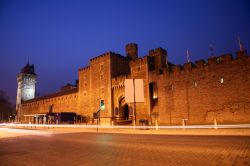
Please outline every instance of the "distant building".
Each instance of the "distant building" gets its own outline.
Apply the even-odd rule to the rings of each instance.
[[[88,66],[78,70],[78,80],[75,86],[69,84],[63,87],[59,92],[48,95],[35,98],[35,89],[36,75],[34,71],[34,66],[27,64],[22,70],[17,79],[18,83],[17,101],[18,121],[24,122],[43,123],[48,123],[48,113],[53,113],[72,112],[77,114],[77,117],[83,118],[92,119],[94,115],[93,113],[99,110],[101,100],[105,103],[105,108],[101,112],[101,124],[110,124],[112,120],[119,124],[126,122],[130,123],[133,115],[133,104],[125,102],[125,89],[124,85],[125,79],[135,78],[143,79],[144,87],[144,103],[136,103],[136,117],[138,125],[140,119],[148,120],[150,124],[154,124],[157,119],[160,125],[180,125],[184,120],[188,124],[213,124],[215,118],[219,124],[240,123],[250,123],[250,58],[245,50],[238,51],[235,59],[231,54],[227,54],[220,56],[214,56],[206,60],[199,60],[194,63],[189,62],[182,66],[173,64],[168,61],[167,51],[161,48],[150,50],[146,56],[139,58],[137,44],[131,43],[126,45],[126,57],[112,52],[111,51],[91,59]]]

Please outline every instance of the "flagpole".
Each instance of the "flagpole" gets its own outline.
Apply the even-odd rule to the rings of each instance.
[[[186,59],[187,57],[187,62],[190,63],[190,57],[189,50],[186,51],[187,56]]]
[[[133,82],[134,96],[134,103],[133,101],[134,107],[133,115],[134,119],[133,117],[133,124],[135,128],[136,124],[136,107],[135,94],[135,80],[133,77]]]
[[[243,45],[241,41],[239,35],[238,37],[238,42],[240,50],[241,51],[243,51]]]
[[[211,54],[212,58],[214,54],[213,49],[213,45],[211,44],[210,43],[209,47]]]

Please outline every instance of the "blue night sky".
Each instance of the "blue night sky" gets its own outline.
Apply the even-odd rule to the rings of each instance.
[[[97,56],[108,51],[113,51],[125,55],[124,47],[126,43],[133,42],[139,44],[139,52],[140,56],[146,55],[150,49],[160,47],[167,48],[169,59],[172,63],[181,64],[186,63],[186,50],[190,49],[191,60],[206,59],[210,56],[209,48],[209,44],[213,43],[215,56],[226,53],[234,53],[239,50],[237,42],[237,36],[240,36],[245,48],[250,52],[250,2],[242,0],[147,0],[81,0],[83,1],[71,0],[0,0],[0,89],[5,90],[13,103],[15,103],[17,83],[16,82],[16,77],[22,67],[26,64],[29,56],[30,62],[35,65],[36,73],[38,74],[37,91],[41,96],[58,90],[67,83],[74,83],[78,76],[78,69],[87,65],[90,58]]]

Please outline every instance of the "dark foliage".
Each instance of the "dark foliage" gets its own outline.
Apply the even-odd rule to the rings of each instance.
[[[5,91],[1,90],[0,91],[0,121],[2,122],[10,120],[8,119],[13,119],[13,118],[15,115],[15,106],[10,103],[9,98],[6,94]]]

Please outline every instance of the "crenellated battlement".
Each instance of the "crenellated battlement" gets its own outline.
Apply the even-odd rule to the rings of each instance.
[[[244,50],[236,52],[236,57],[237,59],[246,58],[248,56],[247,51],[248,50]]]
[[[199,60],[195,61],[195,66],[198,68],[202,68],[206,65],[206,61],[204,60]]]
[[[171,71],[174,73],[176,73],[182,70],[182,66],[180,65],[175,65],[171,66]]]
[[[110,56],[111,54],[115,54],[113,52],[109,51],[96,57],[90,59],[90,63],[91,62],[101,59],[99,58],[102,58],[106,56]]]
[[[164,54],[166,55],[167,53],[168,52],[164,49],[160,47],[152,50],[149,50],[149,56],[156,56]]]
[[[132,67],[139,65],[147,64],[148,62],[148,58],[149,57],[145,56],[141,58],[137,58],[136,60],[132,61],[130,61],[131,68]]]
[[[246,51],[241,51],[243,52],[237,52],[237,54],[236,58],[233,58],[232,54],[226,54],[218,56],[208,58],[207,61],[202,59],[203,60],[198,60],[193,63],[192,62],[186,63],[182,65],[175,65],[175,64],[170,67],[170,73],[178,73],[182,71],[188,72],[194,69],[198,70],[200,69],[204,69],[204,67],[209,67],[210,70],[221,65],[222,66],[225,64],[229,65],[233,65],[233,62],[236,62],[243,58],[250,58],[246,53]]]
[[[130,75],[121,75],[123,76],[118,76],[114,78],[112,78],[112,88],[120,88],[126,86],[124,85],[125,83],[124,84],[125,79],[127,79],[131,77]]]
[[[111,52],[111,57],[114,57],[119,58],[125,61],[129,60],[128,57],[123,56],[123,55],[117,53]]]
[[[101,58],[105,57],[106,56],[113,56],[118,57],[122,59],[127,60],[127,57],[125,57],[120,54],[110,51],[109,51],[105,53],[91,59],[90,58],[90,62],[92,62],[100,59]]]
[[[79,71],[85,71],[90,69],[90,67],[88,66],[86,67],[84,67],[77,70]]]
[[[194,64],[190,62],[189,63],[185,63],[183,66],[184,70],[191,70],[194,66]]]

